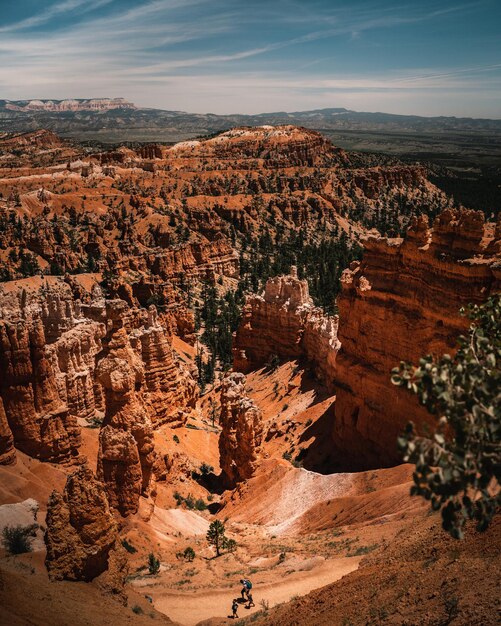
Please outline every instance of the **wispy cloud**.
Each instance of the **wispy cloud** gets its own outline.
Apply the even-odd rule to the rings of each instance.
[[[456,94],[463,93],[463,102],[472,102],[468,94],[476,90],[490,107],[493,92],[501,96],[501,65],[497,48],[498,32],[490,32],[490,54],[487,35],[478,38],[483,52],[476,54],[474,63],[459,60],[452,66],[449,50],[445,63],[438,53],[430,64],[430,54],[421,60],[420,55],[426,53],[426,31],[444,26],[444,37],[456,37],[448,42],[462,52],[465,46],[461,33],[450,26],[451,20],[463,20],[468,25],[477,8],[496,6],[495,0],[462,3],[445,0],[439,9],[432,0],[396,5],[388,0],[366,3],[324,0],[246,0],[137,0],[137,5],[125,7],[122,0],[61,0],[0,28],[0,86],[3,98],[121,96],[139,100],[139,104],[189,110],[225,112],[241,110],[294,109],[327,105],[351,106],[366,97],[365,110],[383,102],[391,105],[433,102],[434,108],[442,97],[444,106],[459,106]]]
[[[82,14],[92,11],[112,2],[114,0],[63,0],[65,1],[48,6],[41,12],[12,24],[0,28],[0,32],[12,32],[36,27],[49,22],[54,19],[63,15],[77,11]]]

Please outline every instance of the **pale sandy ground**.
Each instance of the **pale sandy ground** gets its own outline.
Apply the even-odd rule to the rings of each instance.
[[[284,602],[288,602],[292,597],[306,594],[313,590],[324,586],[338,580],[347,574],[357,569],[362,556],[327,560],[310,571],[296,572],[278,581],[257,586],[253,590],[253,596],[256,607],[246,610],[242,604],[238,612],[240,619],[262,609],[261,601],[268,602],[270,608]],[[151,593],[155,608],[183,626],[194,626],[200,621],[216,617],[223,620],[227,616],[231,614],[231,607],[232,599],[240,595],[240,587],[237,580],[234,590],[216,588],[205,591],[163,591]],[[227,619],[228,624],[232,624],[233,620]]]

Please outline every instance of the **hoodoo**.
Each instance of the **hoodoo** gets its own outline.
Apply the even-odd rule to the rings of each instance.
[[[104,585],[111,585],[111,591],[121,596],[128,571],[127,562],[123,548],[118,541],[118,526],[113,517],[102,484],[97,481],[92,472],[87,466],[82,466],[68,477],[63,493],[53,492],[49,500],[47,513],[45,539],[47,549],[46,564],[52,580],[75,580],[90,581],[105,573]]]
[[[219,440],[220,463],[225,481],[233,487],[236,483],[252,477],[257,466],[263,434],[262,413],[252,400],[246,395],[245,388],[246,379],[244,375],[239,373],[231,373],[222,380],[220,397],[221,405],[220,421],[222,426],[222,430]]]
[[[98,362],[96,373],[97,379],[104,388],[105,398],[105,416],[99,438],[98,477],[105,484],[110,504],[125,516],[138,510],[140,495],[147,497],[154,494],[154,474],[153,470],[156,460],[154,445],[152,424],[140,400],[138,393],[144,383],[144,367],[140,358],[131,346],[124,324],[125,301],[109,301],[107,305],[107,316],[111,321],[113,327],[104,358]]]

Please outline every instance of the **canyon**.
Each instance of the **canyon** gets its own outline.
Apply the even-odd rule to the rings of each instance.
[[[413,466],[402,462],[395,441],[410,419],[424,432],[437,422],[409,393],[391,384],[391,370],[402,361],[417,363],[423,355],[453,353],[470,323],[459,311],[469,303],[480,304],[501,291],[501,223],[459,206],[430,182],[426,168],[340,150],[318,132],[289,125],[234,129],[170,146],[157,144],[101,150],[68,142],[45,130],[0,137],[0,529],[6,528],[34,500],[36,511],[31,527],[33,551],[16,556],[0,554],[0,617],[24,622],[41,596],[53,607],[64,589],[76,625],[101,613],[116,621],[222,625],[241,577],[252,577],[258,606],[245,611],[245,623],[272,624],[385,623],[384,613],[396,623],[444,623],[453,597],[460,597],[456,624],[494,624],[499,599],[487,573],[499,566],[499,524],[495,522],[483,537],[473,529],[458,549],[419,499],[409,496]],[[212,521],[223,521],[228,535],[220,558],[204,538]],[[410,593],[406,578],[414,552],[419,562],[413,571],[421,607],[400,600]],[[474,599],[467,587],[475,567],[486,584]],[[33,623],[68,624],[68,612],[48,618],[43,609]],[[368,588],[380,589],[383,604],[368,596]],[[444,580],[435,596],[428,580]],[[450,574],[446,559],[456,549]],[[22,609],[18,594],[31,596]]]

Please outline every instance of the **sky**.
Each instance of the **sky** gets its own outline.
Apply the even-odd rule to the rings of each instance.
[[[382,111],[391,113],[501,118],[501,0],[402,0],[398,2],[346,0],[0,0],[0,99],[124,97],[139,106],[202,113],[251,113],[344,107],[360,111]]]

